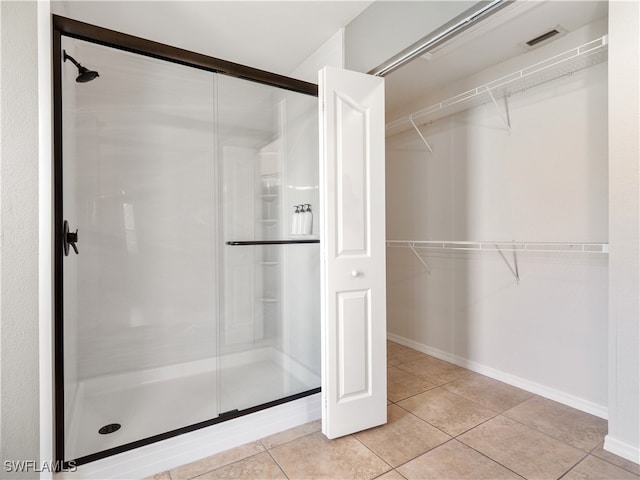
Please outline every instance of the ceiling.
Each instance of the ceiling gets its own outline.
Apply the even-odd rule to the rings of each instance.
[[[346,26],[373,2],[369,1],[237,1],[140,1],[54,0],[52,4],[53,13],[220,58],[281,74],[288,75],[338,30]],[[559,1],[518,0],[443,46],[427,60],[421,57],[386,76],[386,104],[388,121],[429,105],[424,103],[416,108],[416,100],[472,74],[526,52],[521,43],[559,25],[571,32],[608,15],[607,1],[589,0]],[[398,8],[402,8],[402,2],[397,2]]]
[[[482,22],[478,26],[463,33],[449,43],[444,45],[429,58],[420,57],[385,77],[387,121],[431,105],[429,104],[415,104],[429,92],[438,91],[466,77],[517,56],[534,51],[525,47],[523,43],[542,34],[559,25],[571,33],[608,15],[607,1],[552,1],[517,1]],[[560,39],[551,41],[561,43]]]
[[[341,28],[345,26],[370,5],[370,1],[145,1],[53,0],[52,5],[53,13],[163,43],[287,76],[308,57]]]

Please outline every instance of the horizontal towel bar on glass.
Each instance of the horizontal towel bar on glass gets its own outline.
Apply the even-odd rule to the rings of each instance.
[[[300,244],[315,244],[320,243],[320,239],[297,239],[295,240],[273,240],[251,241],[227,241],[225,245],[236,246],[245,246],[268,245],[277,245]]]

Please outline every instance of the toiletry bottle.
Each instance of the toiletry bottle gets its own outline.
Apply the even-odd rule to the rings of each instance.
[[[295,235],[299,234],[301,217],[300,210],[300,205],[294,206],[295,210],[292,215],[291,234]]]
[[[306,213],[305,204],[303,204],[302,206],[301,204],[300,217],[300,222],[299,231],[298,233],[302,235],[306,234]]]
[[[304,232],[304,206],[302,203],[299,207],[298,220],[296,233],[301,236]]]
[[[302,215],[302,233],[306,235],[311,235],[312,231],[313,215],[311,211],[311,204],[305,204],[306,209],[304,211]]]

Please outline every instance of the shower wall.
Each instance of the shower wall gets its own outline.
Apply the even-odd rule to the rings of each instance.
[[[226,243],[237,241],[283,241],[303,238],[291,233],[292,205],[304,203],[318,206],[317,114],[315,98],[246,82],[230,77],[220,77],[218,81],[218,145],[220,185],[219,205],[222,225],[221,277],[220,356],[220,411],[246,408],[256,404],[261,397],[265,401],[319,387],[319,347],[319,244],[305,244],[233,246]],[[263,375],[267,377],[282,369],[290,373],[284,376],[278,374],[250,399],[236,393],[266,381],[254,378],[254,372],[241,370],[241,364],[258,360],[263,365],[273,364]],[[317,238],[317,225],[314,234],[304,238]]]
[[[78,300],[65,302],[65,313],[82,319],[75,330],[68,325],[66,346],[75,345],[78,360],[65,362],[76,366],[79,379],[189,361],[215,355],[216,333],[213,319],[216,315],[215,248],[216,237],[214,155],[214,77],[209,73],[81,41],[65,39],[63,46],[69,54],[100,67],[100,78],[90,84],[75,84],[75,68],[62,68],[66,98],[74,100],[65,111],[75,110],[75,121],[68,122],[76,131],[65,128],[65,191],[64,208],[72,229],[79,228],[79,255],[66,257],[65,274],[84,279],[67,296]],[[197,277],[199,282],[185,283],[185,279]]]
[[[309,369],[320,375],[320,308],[320,298],[317,293],[320,289],[320,245],[289,246],[287,251],[284,288],[286,292],[285,315],[289,320],[287,349],[290,356]],[[286,143],[287,149],[286,164],[287,180],[283,193],[283,201],[286,219],[285,226],[290,233],[293,219],[294,205],[307,204],[311,205],[313,220],[311,237],[319,238],[319,186],[317,118],[317,103],[293,94],[285,94],[286,114]]]

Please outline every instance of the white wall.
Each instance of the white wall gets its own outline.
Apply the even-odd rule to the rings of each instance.
[[[0,314],[2,319],[0,329],[0,459],[10,461],[39,460],[39,436],[38,277],[38,94],[37,7],[36,2],[0,2],[0,93],[0,232]],[[21,475],[14,472],[7,472],[3,463],[0,476],[14,478],[33,478],[33,471]]]
[[[344,68],[344,43],[345,29],[340,29],[331,37],[317,50],[302,63],[291,72],[290,76],[302,80],[313,83],[318,83],[318,71],[323,67],[327,65]]]
[[[639,329],[640,305],[640,194],[639,184],[640,140],[639,102],[640,76],[639,70],[640,48],[640,4],[636,1],[615,1],[609,3],[609,27],[610,33],[609,66],[609,231],[610,238],[609,279],[609,433],[605,442],[606,449],[640,464],[640,333]]]
[[[392,240],[514,241],[533,242],[608,242],[607,124],[607,74],[606,63],[572,75],[512,96],[507,103],[513,131],[507,132],[492,102],[421,128],[435,153],[428,153],[414,130],[387,138],[387,239]],[[519,285],[497,252],[461,253],[421,251],[432,270],[430,275],[408,249],[388,248],[388,328],[391,336],[486,373],[598,415],[606,417],[607,395],[607,257],[601,254],[518,253]],[[513,265],[513,253],[504,254]]]

